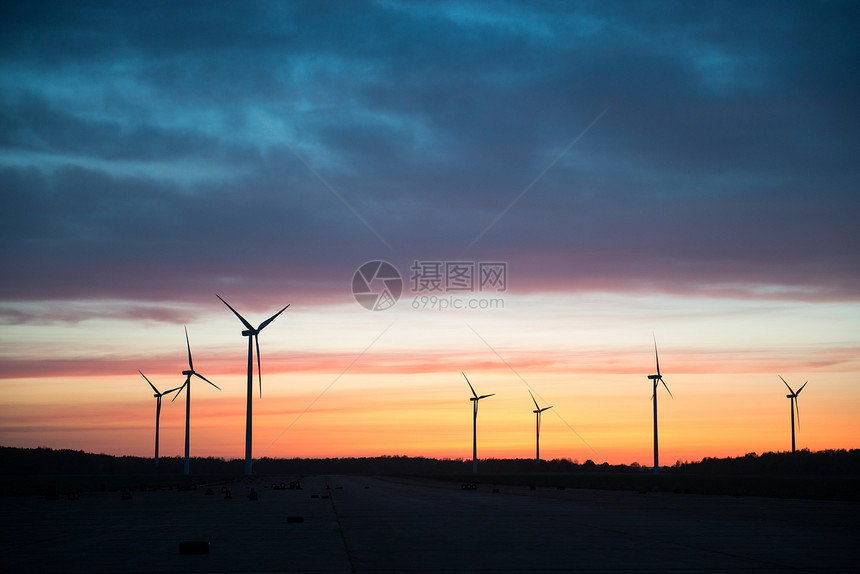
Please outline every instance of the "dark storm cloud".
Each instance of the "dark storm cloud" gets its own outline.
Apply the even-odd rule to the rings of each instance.
[[[523,289],[640,286],[665,289],[772,283],[849,298],[858,297],[858,158],[860,44],[853,29],[860,15],[853,3],[601,3],[576,5],[340,3],[152,5],[22,3],[4,7],[0,23],[0,189],[4,195],[2,296],[11,300],[37,297],[194,298],[227,280],[321,293],[335,288],[363,260],[386,256],[406,265],[413,258],[495,257],[521,263]],[[608,113],[469,250],[465,247],[606,108]]]

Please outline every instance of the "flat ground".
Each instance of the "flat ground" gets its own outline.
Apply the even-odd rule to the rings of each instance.
[[[216,485],[214,495],[205,495],[205,488],[189,491],[133,492],[131,500],[123,500],[119,492],[81,494],[80,500],[47,501],[42,497],[8,497],[0,499],[0,572],[92,573],[111,572],[520,572],[738,571],[775,572],[801,571],[856,572],[860,559],[860,503],[655,493],[540,488],[479,486],[477,491],[463,490],[460,484],[347,476],[304,477],[301,490],[271,489],[282,479],[262,478],[230,485],[233,499],[225,499]],[[179,542],[186,540],[209,541],[209,555],[180,555]],[[248,500],[251,487],[259,493],[259,501]]]

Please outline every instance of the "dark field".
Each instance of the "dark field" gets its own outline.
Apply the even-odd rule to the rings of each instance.
[[[336,475],[303,477],[301,490],[273,489],[298,477],[258,477],[217,485],[188,490],[82,492],[80,498],[48,500],[43,496],[0,497],[0,518],[5,530],[1,545],[3,572],[572,572],[688,571],[721,572],[744,570],[763,572],[804,571],[855,572],[860,559],[860,503],[679,493],[650,490],[605,490],[476,483],[474,490],[465,490],[459,481]],[[179,554],[180,541],[207,541],[210,553],[201,555]],[[226,499],[220,487],[230,488],[232,497]],[[258,501],[248,498],[252,488],[258,493]]]
[[[860,501],[860,476],[705,476],[676,474],[655,476],[647,473],[623,474],[600,473],[560,474],[464,474],[426,475],[425,477],[455,484],[474,483],[490,487],[515,485],[519,486],[564,489],[582,489],[628,491],[640,493],[659,492],[682,494],[699,494],[828,500]],[[0,491],[4,496],[43,495],[53,493],[61,497],[67,497],[69,493],[118,491],[123,490],[135,491],[202,488],[206,484],[245,480],[241,475],[191,475],[135,475],[69,475],[7,476],[0,477]],[[266,482],[267,477],[257,477]]]
[[[713,494],[737,496],[750,496],[828,500],[846,500],[860,501],[860,476],[786,476],[776,475],[730,476],[709,476],[674,474],[656,476],[644,473],[622,474],[585,473],[572,475],[473,475],[467,474],[436,478],[464,482],[476,482],[489,485],[514,485],[647,492],[666,492],[680,494]]]
[[[517,459],[493,459],[481,461],[478,475],[471,473],[471,461],[402,457],[307,459],[261,459],[254,464],[255,476],[344,475],[395,476],[422,476],[457,482],[477,482],[487,485],[513,485],[690,494],[711,494],[830,500],[860,500],[860,450],[751,454],[739,458],[711,459],[665,467],[657,477],[648,469],[638,467],[597,465],[590,461],[580,464],[566,460],[540,461]],[[152,459],[91,454],[79,451],[0,447],[0,495],[43,495],[53,490],[60,495],[79,491],[144,490],[187,487],[243,477],[243,461],[208,458],[192,459],[192,477],[181,475],[182,461],[179,457],[161,458],[161,469],[155,470]]]

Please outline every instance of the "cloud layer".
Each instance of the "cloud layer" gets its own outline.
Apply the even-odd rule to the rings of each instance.
[[[6,301],[102,298],[159,301],[199,301],[227,288],[254,296],[286,292],[305,302],[346,299],[353,269],[368,259],[389,258],[403,270],[415,259],[505,260],[511,263],[511,288],[519,291],[628,290],[740,294],[755,297],[823,298],[856,301],[860,293],[860,163],[860,102],[858,8],[854,3],[629,3],[533,6],[529,3],[443,3],[427,6],[396,2],[335,4],[307,3],[184,4],[177,6],[21,3],[3,7],[0,28],[0,184],[4,207],[0,212],[0,297]],[[598,117],[567,154],[562,151]]]

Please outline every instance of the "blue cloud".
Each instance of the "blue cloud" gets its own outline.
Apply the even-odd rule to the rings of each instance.
[[[4,195],[2,296],[10,298],[81,296],[139,297],[149,291],[184,299],[227,273],[253,280],[302,268],[324,285],[361,262],[387,252],[378,234],[406,261],[429,253],[454,257],[467,247],[604,109],[610,109],[475,245],[473,253],[543,265],[531,274],[531,281],[576,286],[583,276],[607,284],[647,283],[658,288],[739,282],[823,286],[855,299],[858,294],[858,127],[860,44],[853,29],[859,10],[853,3],[628,3],[566,5],[368,2],[343,5],[311,2],[283,4],[79,5],[28,3],[4,6],[0,17],[0,182]],[[146,273],[122,265],[131,258],[143,262]],[[565,272],[570,260],[599,262]],[[672,273],[650,274],[671,260]]]

